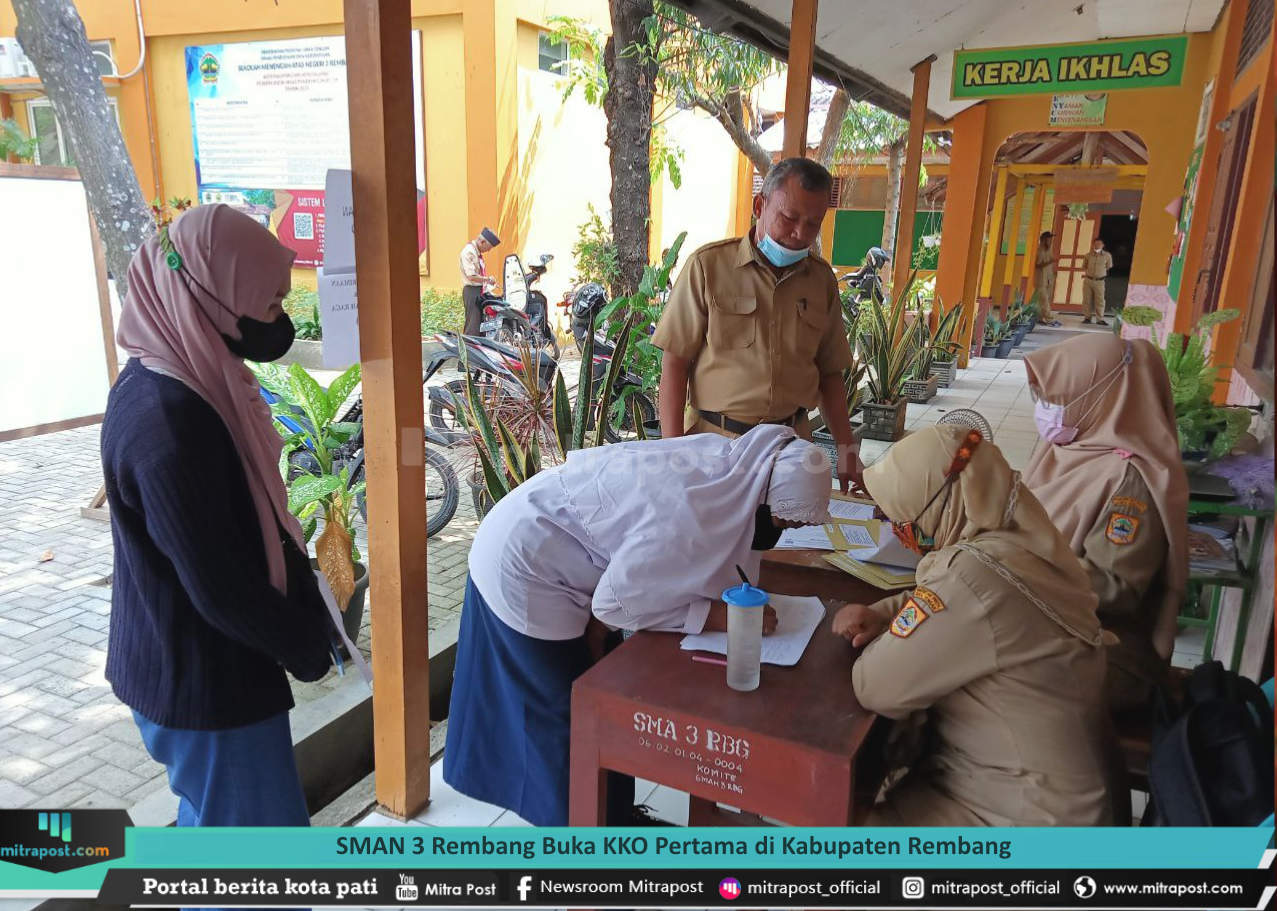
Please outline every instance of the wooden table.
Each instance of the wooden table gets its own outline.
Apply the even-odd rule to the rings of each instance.
[[[751,823],[764,816],[794,825],[839,826],[857,823],[871,804],[882,774],[873,758],[881,751],[864,745],[882,734],[874,715],[859,706],[851,686],[851,666],[857,650],[830,633],[831,606],[799,663],[790,669],[763,664],[760,689],[744,694],[727,688],[724,667],[696,662],[679,647],[681,636],[665,633],[638,632],[574,683],[572,699],[570,825],[592,826],[604,824],[606,771],[613,770],[669,786],[692,795],[688,824]],[[788,552],[777,564],[800,595],[822,585],[819,574],[803,582],[801,552]],[[873,602],[884,593],[840,572],[842,598]],[[715,807],[718,802],[742,809],[742,814],[720,814]]]

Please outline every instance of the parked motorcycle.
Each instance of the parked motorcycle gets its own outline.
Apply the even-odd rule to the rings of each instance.
[[[598,315],[608,302],[607,293],[601,284],[591,282],[583,285],[572,294],[568,307],[571,327],[578,349],[583,352],[585,340]],[[636,403],[644,425],[654,424],[656,417],[655,405],[642,390],[642,379],[636,374],[625,370],[618,380],[618,398],[626,399],[618,428],[629,437],[636,436],[630,402]],[[615,351],[615,346],[606,336],[606,332],[595,330],[591,370],[594,382],[603,382]],[[625,392],[627,386],[633,391]]]
[[[479,331],[484,337],[509,345],[521,340],[557,359],[560,355],[559,345],[549,322],[548,301],[543,292],[532,287],[545,273],[554,256],[543,253],[526,273],[520,259],[515,253],[506,257],[504,267],[504,298],[488,296],[481,300],[483,316]]]

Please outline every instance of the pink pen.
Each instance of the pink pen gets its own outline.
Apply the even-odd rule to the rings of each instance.
[[[699,655],[693,655],[691,659],[695,662],[710,664],[726,667],[728,662],[722,658]]]

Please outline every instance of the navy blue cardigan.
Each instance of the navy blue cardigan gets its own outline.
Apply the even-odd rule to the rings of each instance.
[[[330,666],[330,621],[306,556],[284,534],[289,594],[281,595],[270,584],[258,518],[241,463],[229,433],[216,411],[182,382],[146,369],[136,359],[130,360],[111,390],[102,428],[101,451],[114,545],[113,591],[106,675],[118,699],[152,722],[168,727],[210,730],[250,725],[293,707],[285,669],[304,682],[322,678]]]

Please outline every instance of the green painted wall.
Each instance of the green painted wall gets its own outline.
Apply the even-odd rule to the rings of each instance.
[[[831,264],[841,267],[858,267],[863,263],[865,254],[869,247],[880,245],[886,214],[880,210],[836,210]],[[920,237],[941,233],[942,211],[918,211],[915,217],[913,245],[915,253],[921,246]],[[918,267],[925,270],[936,270],[939,245],[925,249],[923,258]]]

